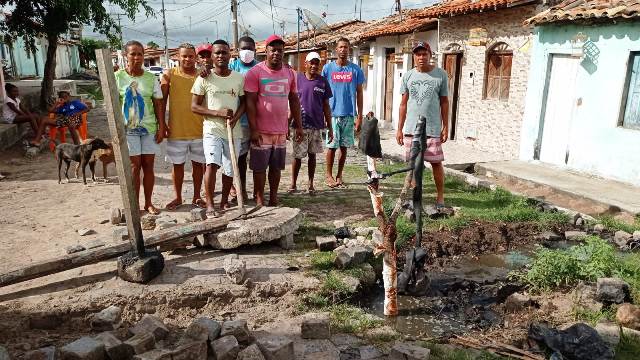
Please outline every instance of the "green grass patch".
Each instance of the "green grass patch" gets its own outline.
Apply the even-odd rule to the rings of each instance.
[[[604,320],[615,321],[616,309],[611,307],[597,311],[581,307],[577,307],[572,310],[574,320],[579,321],[583,321],[589,323],[591,326],[595,326],[599,321]]]
[[[616,348],[615,353],[615,360],[637,360],[640,353],[640,339],[635,337],[621,335],[621,340]]]
[[[634,298],[640,301],[640,254],[617,254],[615,248],[606,241],[594,236],[588,236],[583,244],[573,246],[566,250],[552,250],[540,247],[535,251],[534,260],[530,266],[522,272],[512,273],[520,278],[536,290],[546,291],[558,287],[572,286],[581,281],[594,281],[601,277],[619,277],[626,281],[630,284]]]
[[[345,283],[340,275],[335,271],[330,271],[326,276],[320,288],[320,295],[325,296],[333,302],[343,301],[353,295],[354,290]]]
[[[365,312],[360,308],[347,304],[338,304],[327,307],[331,315],[331,323],[332,329],[337,329],[337,332],[350,333],[356,333],[360,334],[369,329],[377,327],[383,324],[383,320],[380,319]]]
[[[310,253],[311,266],[313,270],[320,271],[326,271],[330,270],[334,268],[334,262],[337,254],[331,251],[327,252],[315,251]]]
[[[431,342],[421,341],[417,343],[423,347],[431,350],[430,359],[435,360],[496,360],[509,359],[487,352],[481,352],[479,356],[477,352],[473,352],[462,348],[455,348],[452,346],[445,346]]]
[[[640,217],[636,216],[632,225],[626,222],[618,220],[613,217],[609,215],[603,215],[597,219],[597,223],[598,222],[604,225],[606,229],[614,232],[620,230],[625,231],[629,233],[640,230]]]

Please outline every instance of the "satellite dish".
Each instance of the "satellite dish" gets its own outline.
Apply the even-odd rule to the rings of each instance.
[[[307,9],[303,9],[303,12],[308,22],[311,26],[314,33],[317,34],[326,33],[330,32],[330,28],[322,18],[314,14]]]

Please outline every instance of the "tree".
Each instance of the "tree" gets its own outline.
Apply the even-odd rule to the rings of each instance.
[[[40,37],[44,37],[48,43],[40,100],[40,105],[44,110],[49,99],[53,93],[53,81],[55,76],[56,54],[58,39],[69,31],[70,25],[75,23],[89,25],[93,25],[95,31],[106,35],[110,41],[117,41],[117,37],[121,32],[121,28],[105,8],[102,0],[0,0],[0,6],[14,9],[0,28],[5,32],[14,37],[22,36],[29,50],[36,51],[35,41]],[[147,16],[153,16],[153,11],[146,0],[110,0],[110,3],[119,7],[129,19],[134,20],[136,14],[140,8]]]
[[[146,43],[147,48],[155,49],[158,49],[160,46],[156,43],[154,41],[150,41]]]
[[[95,50],[103,48],[113,48],[108,41],[103,40],[99,40],[87,38],[83,38],[80,45],[79,49],[80,55],[80,59],[83,67],[88,69],[90,61],[96,61]]]

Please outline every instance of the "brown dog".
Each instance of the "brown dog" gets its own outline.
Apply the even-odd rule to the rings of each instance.
[[[107,166],[112,163],[116,164],[115,163],[115,156],[113,150],[113,146],[111,142],[107,143],[108,149],[98,149],[94,151],[89,161],[90,169],[95,169],[95,165],[98,160],[102,163],[103,169],[103,177],[106,181],[108,175]],[[75,171],[76,179],[79,175],[79,163],[76,167]],[[92,139],[82,140],[82,143],[89,143]],[[92,177],[94,177],[94,173],[92,173]],[[93,180],[95,181],[95,177]]]

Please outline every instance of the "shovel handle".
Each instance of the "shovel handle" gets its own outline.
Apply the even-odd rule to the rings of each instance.
[[[236,154],[231,124],[230,125],[231,120],[227,120],[226,125],[231,159],[233,170],[233,182],[236,189],[237,199],[239,208],[243,215],[245,211],[244,206],[244,201],[239,173],[238,160]]]

